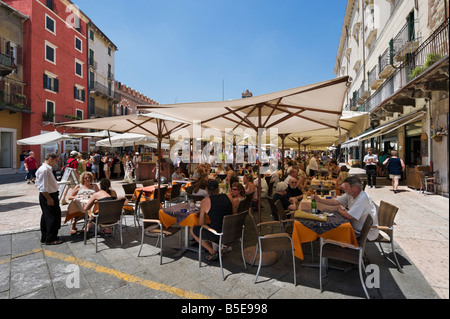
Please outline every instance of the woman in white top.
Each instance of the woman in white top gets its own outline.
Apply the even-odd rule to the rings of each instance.
[[[83,172],[80,177],[80,184],[76,185],[68,199],[72,200],[79,198],[89,197],[100,190],[97,185],[92,183],[93,181],[93,174],[90,172]],[[81,217],[77,217],[72,220],[71,229],[70,233],[73,235],[77,233],[76,223],[81,219]]]
[[[207,181],[205,178],[201,178],[196,184],[194,189],[193,190],[192,195],[199,196],[208,197],[208,193],[206,189],[207,187]]]

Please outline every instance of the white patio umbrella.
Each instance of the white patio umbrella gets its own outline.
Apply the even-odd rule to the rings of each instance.
[[[157,138],[146,135],[131,133],[126,133],[122,134],[117,134],[113,137],[104,139],[96,142],[96,146],[107,147],[122,147],[140,145],[148,144],[157,142]]]
[[[246,129],[258,133],[259,129],[277,128],[279,134],[290,134],[294,132],[305,131],[327,128],[338,128],[344,102],[345,94],[348,89],[349,76],[345,76],[327,81],[287,90],[248,98],[236,100],[213,102],[204,102],[161,105],[148,105],[138,106],[139,110],[149,111],[165,116],[182,119],[191,123],[201,121],[202,126],[215,129],[222,132],[239,128]],[[261,222],[261,201],[259,197],[258,214]],[[258,152],[263,141],[258,138]],[[260,198],[261,191],[260,187],[261,183],[258,183],[258,193]]]
[[[68,135],[78,138],[84,138],[82,137],[93,138],[106,138],[112,136],[116,136],[118,133],[106,130],[102,130],[102,131],[95,132],[81,133],[68,133]]]
[[[27,138],[16,141],[18,145],[42,145],[54,143],[58,143],[58,142],[70,139],[72,139],[73,138],[68,135],[59,133],[58,131],[54,131],[52,132],[46,133]]]
[[[300,141],[304,138],[309,138],[301,144],[307,145],[311,149],[319,149],[324,150],[334,144],[337,145],[343,142],[344,137],[348,132],[351,137],[356,136],[367,129],[370,125],[370,117],[369,113],[363,112],[343,111],[339,123],[339,128],[336,129],[332,128],[325,128],[317,130],[309,131],[295,132],[287,136],[285,143],[285,147],[298,147]]]
[[[90,129],[94,128],[99,130],[103,130],[126,133],[134,133],[146,135],[150,137],[154,137],[158,144],[158,150],[159,158],[162,159],[162,155],[161,151],[162,147],[163,139],[169,138],[172,133],[184,128],[190,127],[191,123],[175,117],[152,113],[148,113],[144,114],[133,114],[129,115],[103,118],[83,120],[61,123],[56,126],[64,126]],[[161,172],[161,161],[158,161],[158,171]],[[158,186],[160,186],[161,178],[158,178]]]

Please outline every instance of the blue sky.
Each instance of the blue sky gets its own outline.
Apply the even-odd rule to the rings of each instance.
[[[239,99],[245,90],[250,90],[254,96],[278,91],[327,80],[336,77],[333,72],[347,1],[339,0],[310,1],[304,0],[127,0],[73,0],[115,44],[119,50],[116,54],[115,67],[115,79],[133,88],[161,104]]]

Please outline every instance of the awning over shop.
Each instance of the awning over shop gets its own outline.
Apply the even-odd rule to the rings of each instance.
[[[358,146],[360,142],[372,138],[392,132],[392,131],[410,123],[422,119],[425,115],[425,111],[420,111],[397,119],[392,122],[386,124],[378,127],[378,128],[367,131],[352,139],[341,144],[342,148],[348,148]]]

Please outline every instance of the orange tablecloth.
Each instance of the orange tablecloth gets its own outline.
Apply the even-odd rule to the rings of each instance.
[[[335,240],[353,245],[358,247],[358,244],[354,230],[350,223],[346,223],[342,224],[336,228],[326,232],[320,235],[315,232],[302,224],[302,223],[296,220],[294,223],[294,227],[292,237],[295,252],[294,253],[296,257],[303,260],[304,258],[302,249],[301,244],[313,241],[320,237],[327,239]]]
[[[197,212],[189,214],[188,216],[181,221],[179,223],[180,226],[191,227],[196,226],[200,226],[199,216],[198,211]],[[164,227],[168,228],[173,225],[177,223],[177,219],[175,217],[171,216],[162,209],[160,209],[159,214],[159,218]],[[207,214],[206,219],[206,223],[208,224],[211,222]]]
[[[145,196],[151,199],[153,199],[155,189],[156,189],[158,185],[151,185],[153,186],[149,186],[135,189],[133,198],[137,198],[139,191],[143,191]],[[172,182],[172,184],[167,186],[166,184],[164,187],[167,187],[166,195],[166,199],[170,199],[170,196],[173,184],[176,184],[176,182]],[[185,182],[181,188],[181,191],[185,191],[185,188],[190,186],[192,185],[191,181],[186,183]]]

